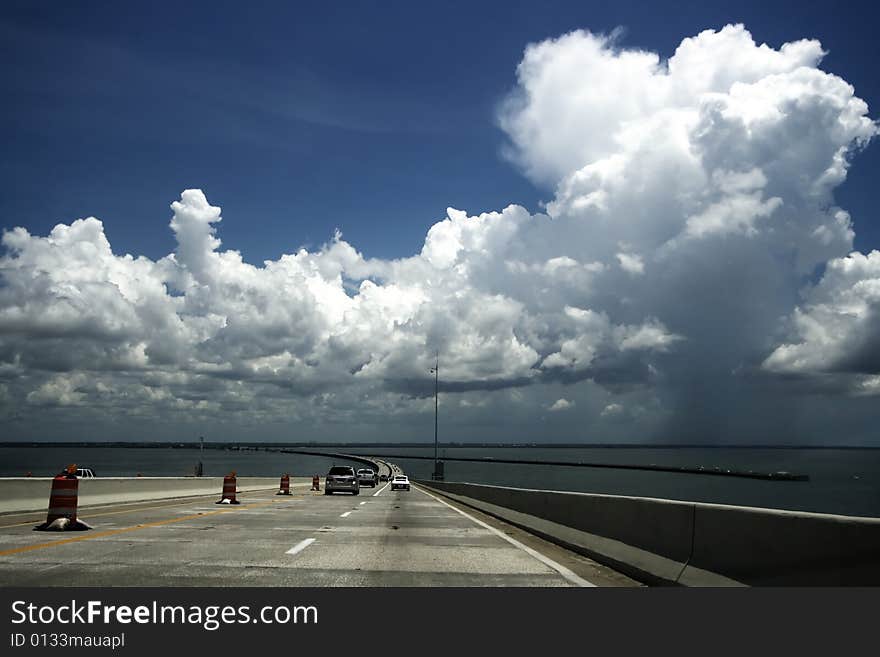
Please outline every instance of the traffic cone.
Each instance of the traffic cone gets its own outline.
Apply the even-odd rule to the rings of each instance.
[[[312,479],[312,484],[311,491],[320,491],[320,479],[318,475],[314,475]]]
[[[280,489],[276,495],[291,495],[290,488],[290,479],[288,474],[284,474],[281,478],[280,485]]]
[[[55,531],[79,531],[93,528],[83,521],[77,519],[78,493],[78,479],[75,474],[76,466],[71,464],[65,471],[53,477],[46,522],[36,527],[35,530],[44,531],[48,530]]]
[[[223,486],[223,490],[221,498],[216,504],[237,504],[241,503],[236,500],[236,479],[235,472],[232,472],[228,475],[224,476]]]

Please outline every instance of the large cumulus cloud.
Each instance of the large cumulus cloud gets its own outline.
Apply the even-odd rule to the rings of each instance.
[[[856,384],[855,391],[865,393],[871,391],[880,372],[880,251],[875,250],[866,255],[856,252],[830,261],[821,280],[806,292],[804,304],[796,308],[790,320],[790,332],[797,341],[783,343],[771,353],[763,364],[766,369],[779,372],[828,374],[839,373],[867,376],[867,379],[855,376],[850,380]]]
[[[521,437],[539,430],[547,409],[567,433],[574,427],[621,432],[623,424],[644,437],[700,436],[708,441],[789,431],[810,395],[840,395],[853,405],[880,391],[878,325],[880,254],[852,254],[853,221],[834,201],[833,190],[844,180],[854,152],[866,145],[878,130],[850,84],[819,67],[824,54],[818,41],[804,40],[774,48],[757,44],[741,25],[686,38],[666,62],[653,53],[623,48],[611,37],[578,31],[528,47],[517,70],[517,86],[500,108],[499,123],[509,139],[504,153],[528,176],[552,191],[543,214],[515,206],[473,216],[453,208],[430,229],[418,254],[396,260],[368,259],[337,234],[319,251],[300,250],[256,267],[220,243],[221,211],[199,190],[186,190],[171,208],[177,250],[159,261],[114,253],[95,217],[58,226],[45,238],[18,228],[4,232],[5,255],[0,260],[0,404],[9,416],[100,411],[115,416],[225,417],[256,422],[359,423],[368,418],[413,422],[429,411],[432,382],[426,374],[439,350],[444,388],[462,426],[478,427],[505,408],[522,414]],[[835,385],[804,386],[804,380],[825,380],[833,372]],[[824,277],[813,287],[813,273],[824,268]]]

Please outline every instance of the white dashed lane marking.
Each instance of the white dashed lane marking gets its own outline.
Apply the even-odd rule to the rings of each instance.
[[[296,545],[286,552],[286,554],[294,555],[303,550],[313,543],[317,539],[309,538],[305,539]]]

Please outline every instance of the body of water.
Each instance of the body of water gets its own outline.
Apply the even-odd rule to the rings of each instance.
[[[648,497],[876,517],[880,517],[880,449],[835,449],[687,448],[581,448],[502,447],[492,448],[440,448],[440,457],[511,459],[648,465],[767,472],[784,471],[809,475],[809,481],[775,481],[711,475],[581,467],[520,465],[485,462],[444,461],[446,480],[519,487]],[[345,448],[340,450],[354,454],[433,456],[432,446],[423,448]],[[433,460],[395,458],[396,462],[413,478],[431,479]]]
[[[769,481],[732,477],[679,473],[599,468],[445,461],[445,480],[531,488],[639,496],[863,516],[880,517],[880,449],[641,448],[596,447],[541,448],[537,447],[442,447],[439,458],[509,459],[651,465],[768,472],[784,471],[808,475],[809,481]],[[98,476],[190,476],[201,459],[205,476],[220,476],[234,469],[240,476],[279,476],[285,472],[295,476],[324,475],[332,464],[343,462],[336,458],[251,450],[196,449],[44,446],[40,447],[0,447],[0,476],[22,476],[29,471],[35,476],[52,476],[69,463],[92,468]],[[434,461],[413,458],[434,455],[433,446],[419,447],[325,447],[326,451],[378,456],[389,455],[413,478],[430,479]]]
[[[203,476],[223,476],[234,470],[239,476],[280,476],[285,473],[294,476],[324,475],[334,463],[356,465],[352,462],[326,457],[275,453],[262,451],[210,449],[203,450],[164,447],[158,448],[81,447],[52,447],[0,447],[0,477],[25,476],[29,472],[34,476],[53,476],[69,464],[90,468],[99,476],[194,476],[196,465],[201,461],[203,465]]]

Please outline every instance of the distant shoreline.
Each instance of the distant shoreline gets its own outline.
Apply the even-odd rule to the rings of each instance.
[[[880,446],[852,445],[778,445],[756,444],[711,444],[645,443],[636,444],[596,443],[480,443],[442,442],[438,444],[439,449],[482,448],[589,449],[772,449],[813,450],[880,450]],[[321,443],[311,442],[204,442],[205,449],[226,449],[246,451],[270,448],[308,448],[312,449],[369,448],[434,448],[434,442],[370,442],[366,443],[332,442]],[[0,447],[70,447],[93,448],[155,448],[200,449],[199,441],[191,442],[167,441],[155,442],[115,441],[46,441],[1,441]]]

